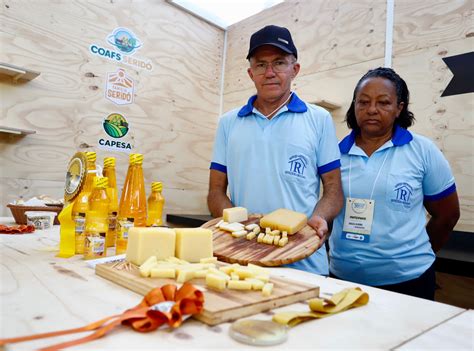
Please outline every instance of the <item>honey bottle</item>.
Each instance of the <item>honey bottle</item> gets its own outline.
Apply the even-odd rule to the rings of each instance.
[[[113,156],[104,158],[104,163],[103,176],[108,178],[107,194],[110,201],[109,208],[109,229],[107,233],[106,242],[106,247],[111,247],[115,246],[117,225],[118,205],[118,194],[116,180],[116,172],[115,168],[116,160]]]
[[[129,228],[134,226],[138,227],[142,227],[146,226],[147,207],[147,203],[142,165],[143,161],[143,154],[130,154],[130,161],[125,182],[123,188],[119,205],[118,222],[116,245],[116,254],[122,254],[126,252]]]
[[[147,200],[148,210],[147,222],[147,226],[159,226],[163,225],[163,209],[165,201],[164,196],[163,198],[162,191],[163,187],[162,182],[151,182],[151,193]]]
[[[89,207],[86,215],[84,237],[85,235],[84,254],[84,259],[91,259],[105,257],[107,249],[106,244],[106,239],[109,228],[109,206],[110,200],[107,194],[108,181],[108,177],[96,177],[94,180],[94,187],[89,198]]]
[[[94,179],[96,175],[96,152],[85,152],[87,160],[87,172],[84,185],[74,202],[72,209],[72,216],[75,223],[75,254],[84,254],[84,234],[85,218],[89,203],[89,197],[94,185]]]

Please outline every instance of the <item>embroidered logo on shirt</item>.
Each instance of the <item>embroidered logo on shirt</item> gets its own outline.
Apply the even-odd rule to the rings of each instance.
[[[288,162],[289,166],[289,170],[285,171],[285,174],[287,174],[301,178],[307,178],[304,174],[308,162],[307,158],[304,155],[298,154],[290,157]]]
[[[413,193],[413,188],[408,183],[402,182],[404,183],[399,183],[395,185],[395,187],[393,191],[395,198],[392,198],[390,202],[395,203],[401,204],[405,207],[407,208],[411,207],[411,202],[410,198]]]

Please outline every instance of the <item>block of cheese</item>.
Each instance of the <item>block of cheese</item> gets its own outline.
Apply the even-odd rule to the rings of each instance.
[[[248,213],[246,208],[242,207],[234,207],[232,208],[227,208],[223,210],[223,220],[229,223],[236,222],[240,222],[248,220]]]
[[[260,226],[266,228],[268,227],[274,230],[286,231],[290,235],[295,233],[302,229],[307,223],[307,218],[305,214],[290,210],[286,209],[278,209],[266,215],[260,219]]]
[[[140,265],[151,256],[156,256],[157,260],[162,260],[175,255],[175,232],[173,229],[157,227],[131,227],[128,233],[128,241],[126,253],[126,260],[135,264]]]
[[[180,259],[193,263],[198,263],[203,258],[208,258],[213,256],[213,236],[211,230],[202,228],[175,228],[176,236],[176,245],[175,256]]]

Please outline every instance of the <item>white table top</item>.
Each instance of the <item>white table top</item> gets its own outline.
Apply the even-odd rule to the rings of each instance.
[[[49,230],[37,231],[33,234],[13,235],[0,234],[0,337],[4,338],[79,327],[108,316],[122,312],[140,302],[142,297],[133,292],[95,275],[93,271],[79,255],[68,259],[57,258],[54,249],[59,243],[59,225]],[[473,336],[472,313],[461,308],[316,275],[288,268],[272,268],[272,274],[295,280],[305,281],[320,286],[322,295],[335,293],[347,287],[359,286],[370,295],[370,302],[365,306],[350,310],[324,319],[309,321],[298,325],[290,330],[288,339],[284,344],[273,347],[280,349],[310,348],[373,349],[415,348],[432,349],[443,347],[452,349],[473,348]],[[212,327],[190,318],[176,330],[159,330],[144,334],[135,332],[125,327],[120,327],[101,339],[75,347],[75,349],[211,349],[251,349],[258,348],[239,343],[228,336],[229,322]],[[38,348],[77,338],[83,334],[66,336],[9,345],[7,349],[16,350]],[[307,303],[298,303],[271,311],[273,312],[292,310],[308,311]],[[248,318],[270,320],[273,313],[262,313]],[[0,222],[7,223],[8,219],[0,217]]]

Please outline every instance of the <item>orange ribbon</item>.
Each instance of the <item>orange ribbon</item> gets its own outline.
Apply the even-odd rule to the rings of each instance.
[[[16,234],[31,233],[35,231],[35,226],[33,225],[20,225],[14,226],[0,225],[0,233],[3,234]]]
[[[115,327],[121,324],[132,327],[135,331],[142,332],[150,332],[167,323],[172,328],[179,327],[183,321],[181,316],[197,314],[202,311],[204,303],[204,296],[202,292],[189,283],[184,283],[179,290],[175,285],[170,284],[151,290],[138,305],[128,310],[121,314],[108,317],[90,324],[83,327],[53,332],[13,338],[0,339],[0,346],[7,344],[75,333],[89,331],[96,331],[85,337],[54,345],[41,349],[51,351],[77,345],[100,338]],[[173,302],[172,307],[167,309],[166,302]]]

